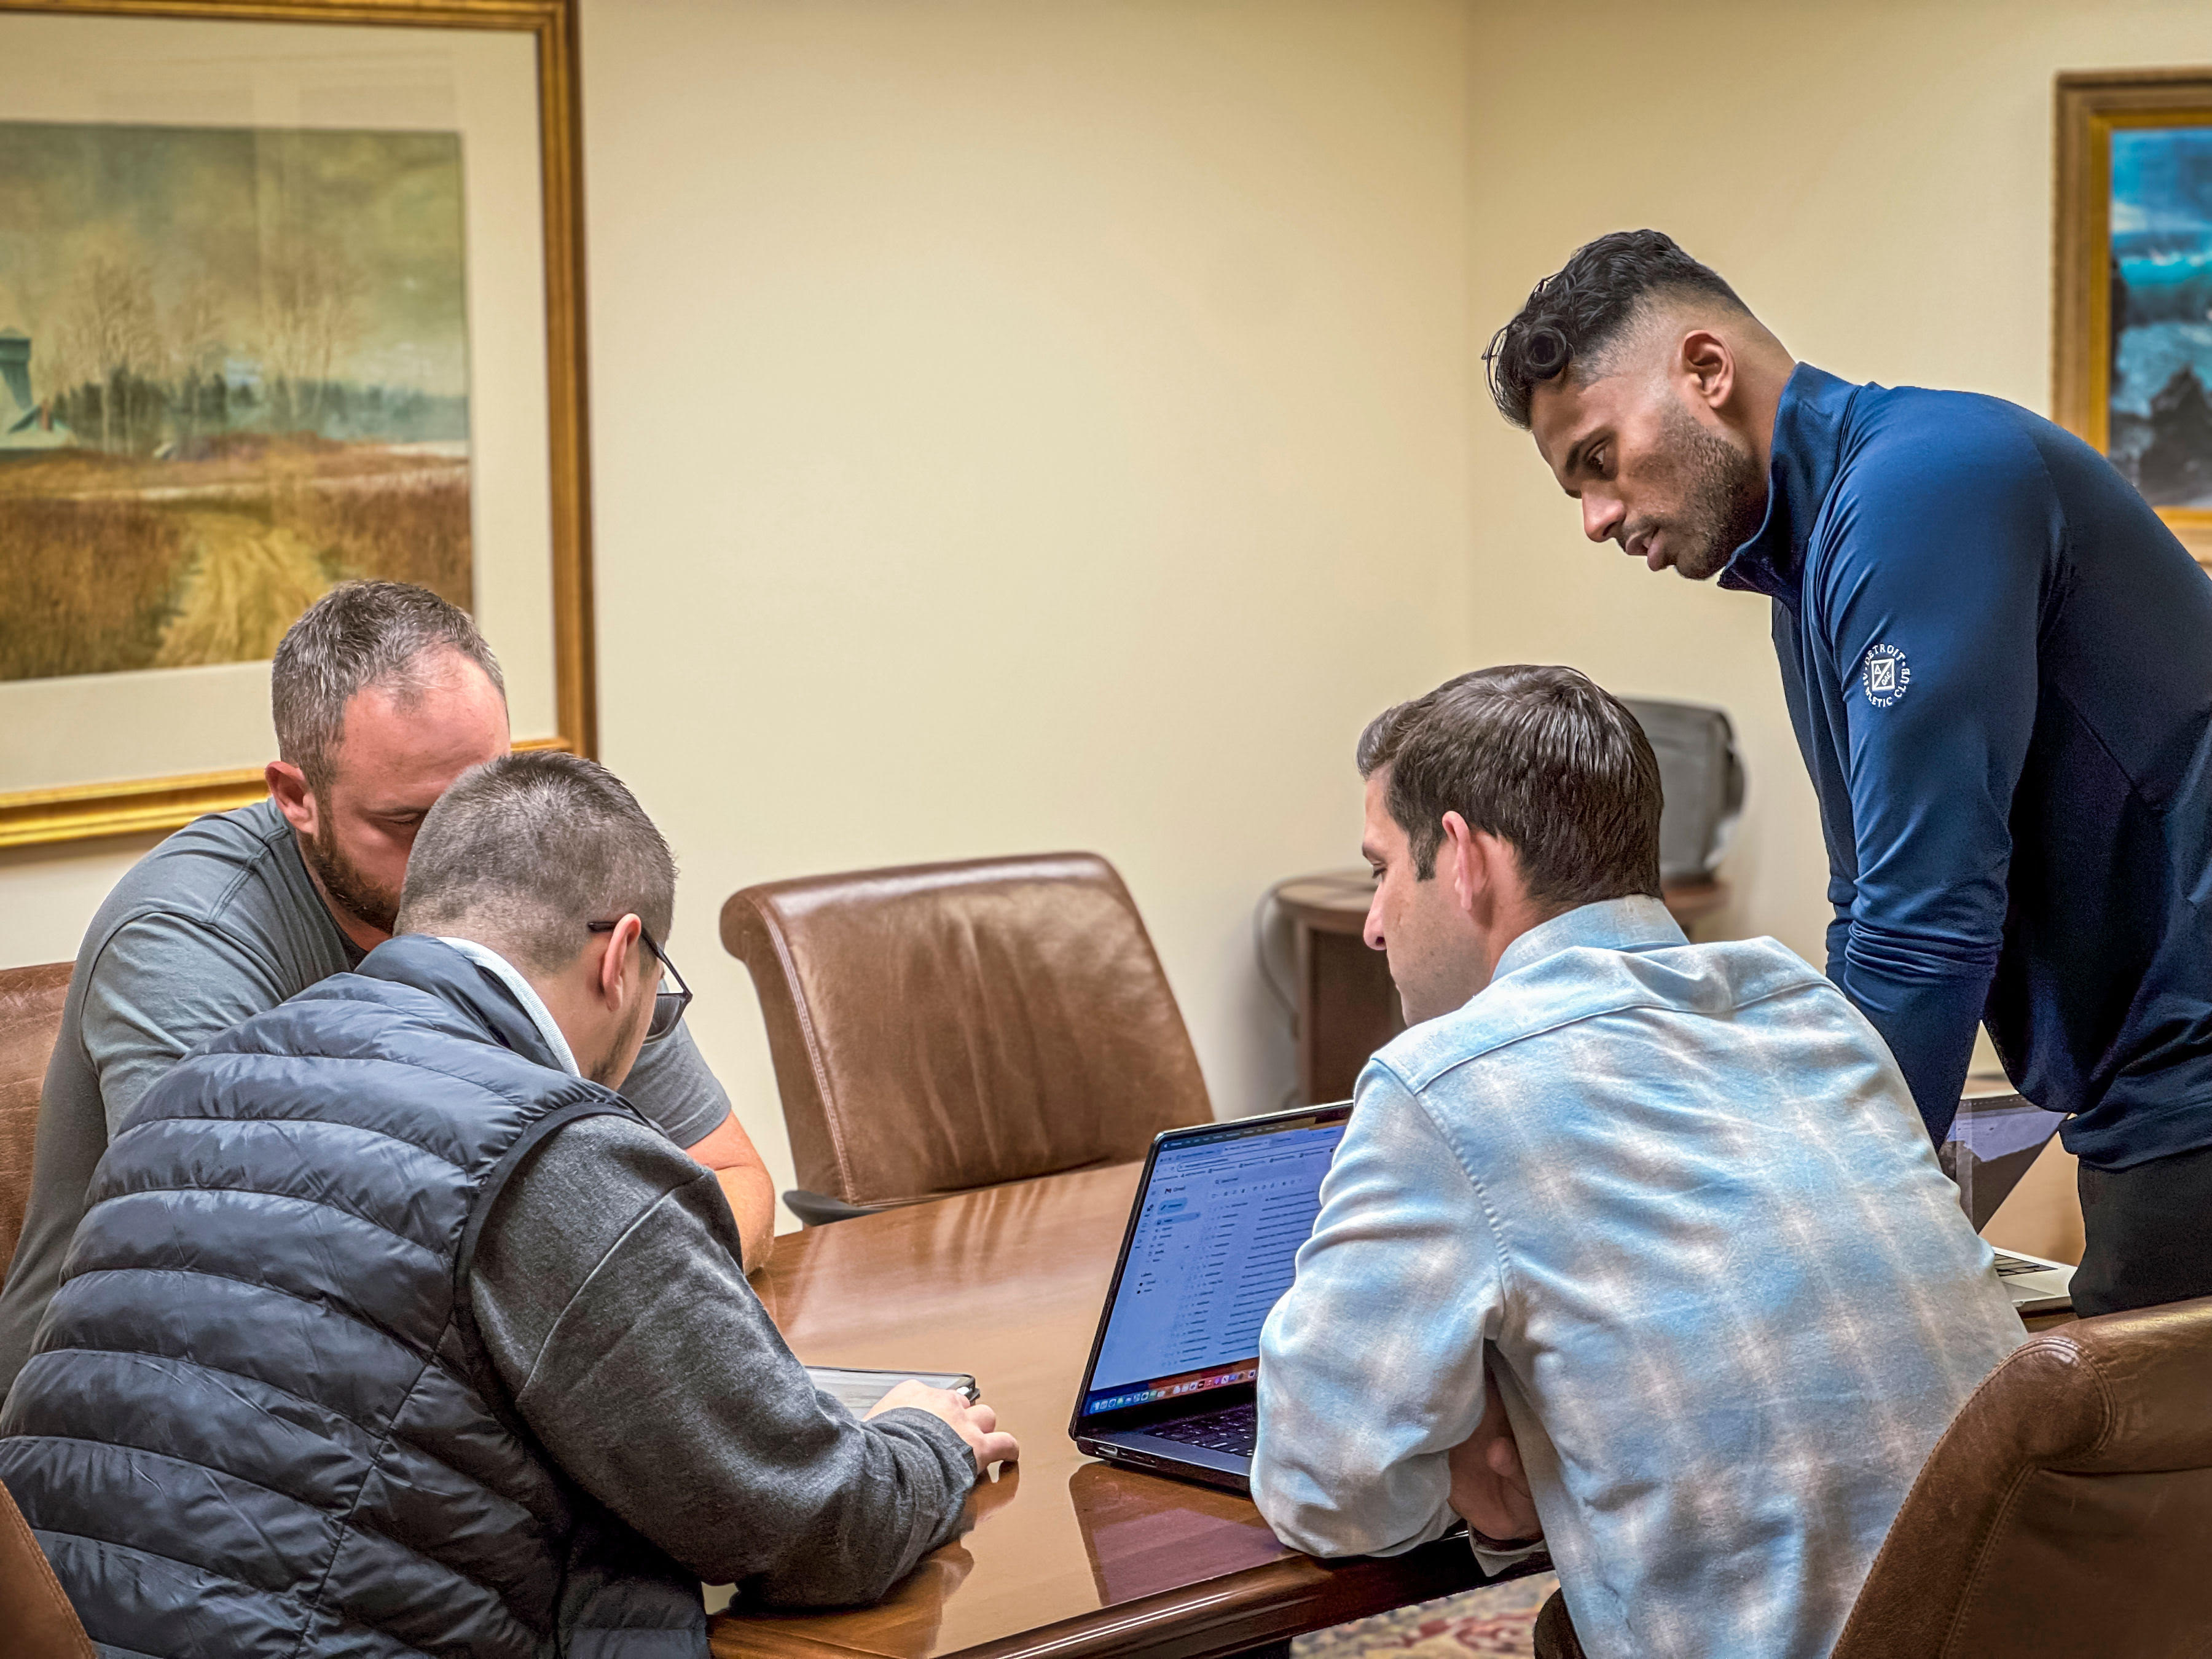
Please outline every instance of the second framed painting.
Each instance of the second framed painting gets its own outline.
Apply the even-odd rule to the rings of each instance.
[[[571,0],[266,0],[140,4],[135,15],[0,0],[0,43],[11,89],[0,118],[0,846],[160,828],[258,797],[272,745],[267,659],[289,623],[333,584],[360,576],[420,582],[471,611],[503,663],[517,744],[591,750],[593,736]]]
[[[2063,74],[2057,78],[2054,406],[2058,420],[2106,454],[2201,561],[2212,567],[2212,69]]]

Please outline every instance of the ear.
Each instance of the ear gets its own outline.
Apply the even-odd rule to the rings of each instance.
[[[629,969],[633,947],[638,943],[643,924],[635,914],[625,914],[610,934],[594,936],[605,939],[605,948],[599,963],[595,978],[599,996],[611,1010],[619,1011],[632,993]]]
[[[1687,385],[1692,397],[1717,410],[1728,404],[1735,389],[1735,366],[1731,347],[1719,334],[1705,329],[1693,329],[1684,336],[1679,344],[1674,368],[1677,376]]]
[[[1444,838],[1438,849],[1437,859],[1448,866],[1457,906],[1464,913],[1472,914],[1478,898],[1492,883],[1477,835],[1457,811],[1447,811],[1440,821]]]
[[[270,795],[289,823],[299,835],[313,839],[319,827],[319,806],[298,765],[280,760],[270,763],[264,769],[264,780]]]

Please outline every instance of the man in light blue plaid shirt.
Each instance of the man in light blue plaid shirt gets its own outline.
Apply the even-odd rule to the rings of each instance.
[[[1649,744],[1625,707],[1571,669],[1480,670],[1382,716],[1361,739],[1368,857],[1379,875],[1367,942],[1386,950],[1412,1027],[1370,1061],[1291,1288],[1262,1332],[1253,1494],[1284,1540],[1314,1554],[1393,1553],[1437,1536],[1464,1514],[1487,1565],[1548,1544],[1574,1629],[1592,1659],[1810,1659],[1828,1654],[1909,1485],[1959,1406],[2025,1334],[1938,1164],[1904,1079],[1878,1035],[1831,983],[1772,939],[1691,945],[1656,897],[1659,778]]]

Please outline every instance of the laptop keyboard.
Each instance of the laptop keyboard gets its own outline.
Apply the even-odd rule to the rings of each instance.
[[[1996,1269],[2001,1277],[2010,1278],[2027,1274],[2052,1271],[2048,1265],[2042,1262],[2027,1260],[1998,1251],[1995,1252]]]
[[[1248,1402],[1238,1406],[1149,1428],[1144,1431],[1157,1437],[1225,1454],[1250,1455],[1256,1439],[1256,1403]]]

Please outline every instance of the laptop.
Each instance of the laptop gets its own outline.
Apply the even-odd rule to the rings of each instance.
[[[2063,1122],[2063,1115],[2035,1107],[1998,1079],[1971,1079],[1948,1140],[1939,1150],[1939,1160],[1959,1187],[1961,1206],[1977,1232],[1984,1231]],[[2075,1269],[2067,1264],[2006,1249],[1996,1249],[1996,1270],[2017,1312],[2024,1317],[2071,1310],[2070,1285]]]
[[[1257,1423],[1255,1388],[1261,1326],[1293,1279],[1295,1255],[1310,1234],[1319,1207],[1319,1189],[1352,1109],[1345,1102],[1164,1132],[1153,1141],[1074,1406],[1069,1432],[1080,1450],[1110,1462],[1247,1493]]]

